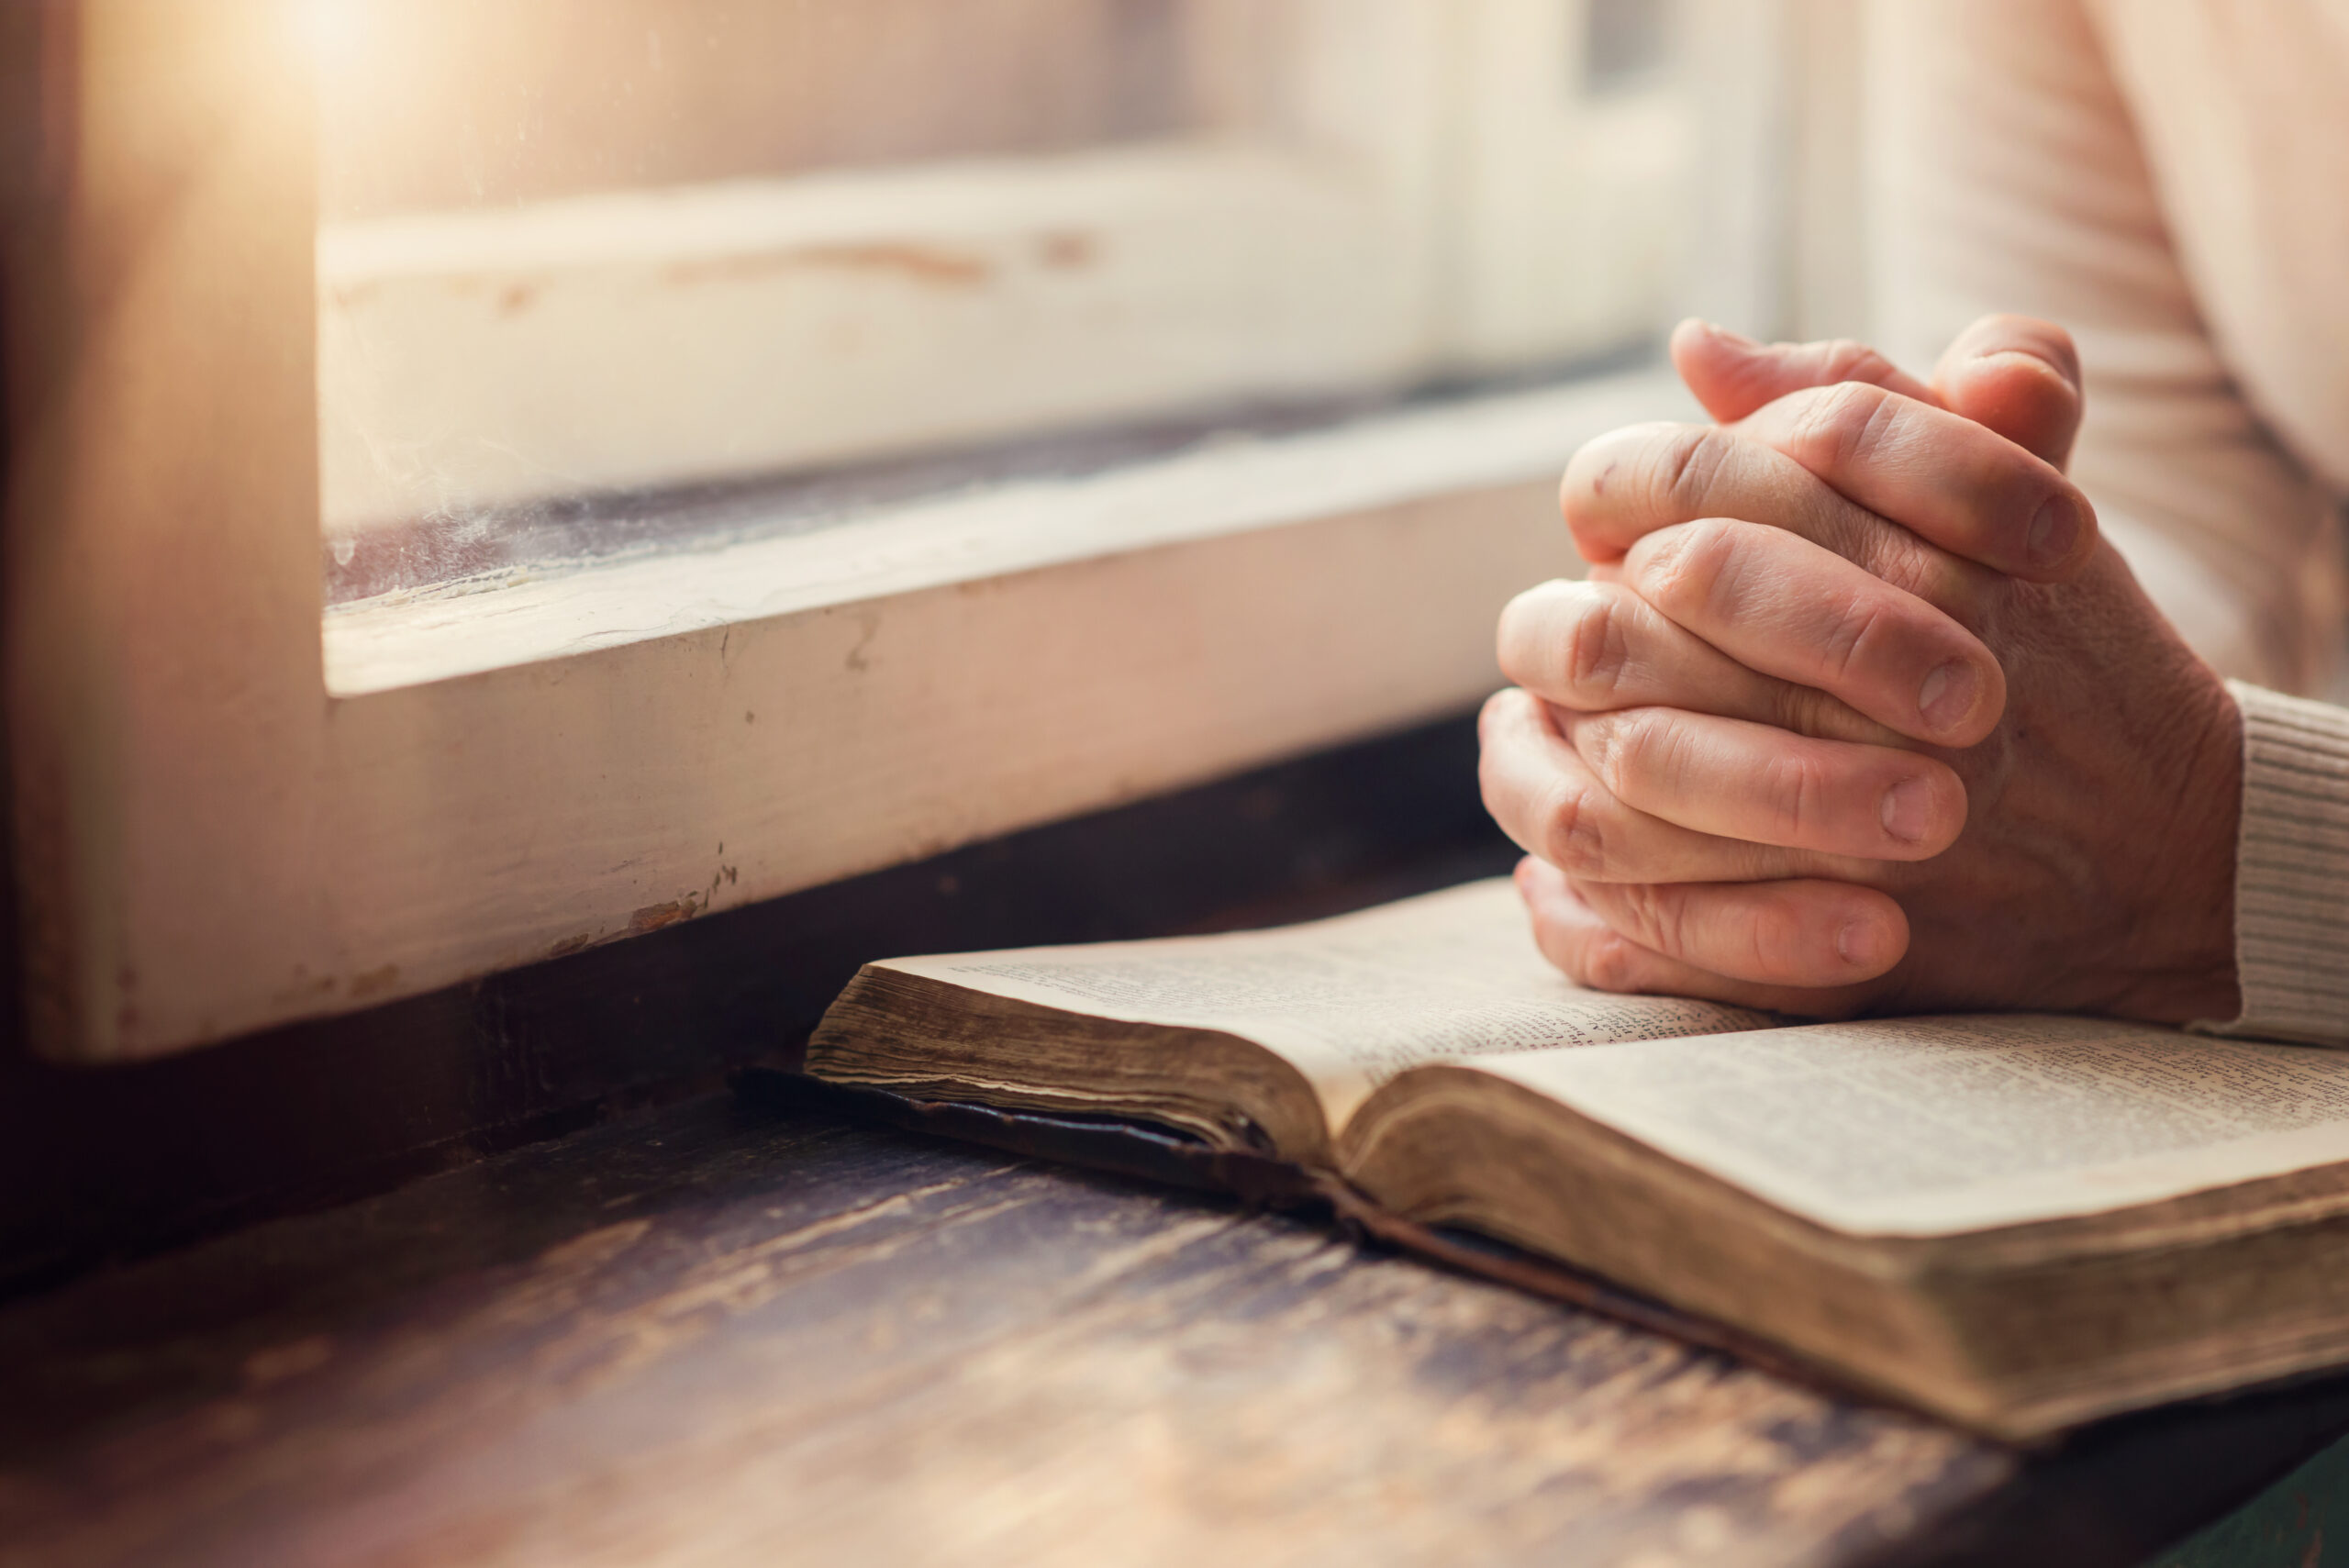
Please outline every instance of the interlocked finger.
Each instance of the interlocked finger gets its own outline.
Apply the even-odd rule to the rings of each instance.
[[[1906,862],[1929,859],[1951,846],[1964,828],[1967,803],[1963,783],[1946,764],[1912,751],[1795,736],[1771,726],[1660,707],[1597,714],[1559,713],[1557,721],[1578,757],[1616,802],[1699,833],[1859,860]]]
[[[1791,394],[1762,407],[1733,428],[1795,461],[1854,504],[1969,562],[2035,582],[2063,581],[2085,564],[2096,543],[2095,516],[2084,495],[2052,464],[1974,420],[1865,382],[1845,382]]]
[[[1580,555],[1595,566],[1618,562],[1650,533],[1700,519],[1725,517],[1769,526],[1811,541],[1968,624],[1975,624],[1996,588],[1997,577],[1856,504],[1799,462],[1736,427],[1650,423],[1619,429],[1585,445],[1571,460],[1561,484],[1561,507]]]
[[[1700,832],[1629,806],[1606,786],[1559,731],[1552,711],[1529,693],[1511,688],[1488,700],[1481,718],[1480,786],[1486,807],[1506,833],[1526,851],[1584,880],[1650,882],[1772,879],[1858,869],[1855,865],[1787,849]]]
[[[1717,422],[1732,423],[1791,392],[1847,381],[1865,381],[1922,401],[1940,402],[1935,390],[1899,369],[1873,347],[1847,339],[1764,344],[1699,318],[1682,321],[1670,336],[1671,356],[1685,384]]]
[[[1821,879],[1731,884],[1607,884],[1575,881],[1574,889],[1605,924],[1638,945],[1695,969],[1748,984],[1814,989],[1859,984],[1881,976],[1904,956],[1909,934],[1899,906],[1884,892]]]
[[[1741,979],[1691,963],[1645,946],[1609,925],[1583,895],[1587,884],[1579,887],[1554,868],[1530,857],[1517,868],[1516,882],[1530,916],[1537,945],[1548,961],[1578,984],[1604,991],[1699,997],[1785,1013],[1818,1017],[1846,1017],[1865,1006],[1870,995],[1866,981],[1808,987]]]
[[[1656,706],[1750,720],[1811,736],[1877,744],[1896,744],[1900,737],[1826,692],[1758,673],[1678,625],[1620,584],[1554,580],[1522,593],[1503,610],[1497,638],[1498,661],[1505,676],[1556,706],[1586,713]]]
[[[1674,622],[1751,670],[1831,694],[1861,714],[1910,738],[1946,747],[1969,747],[1987,736],[2004,711],[2005,680],[1999,664],[1981,640],[1943,611],[1803,538],[1760,523],[1705,519],[1649,534],[1636,544],[1620,565],[1620,582]]]

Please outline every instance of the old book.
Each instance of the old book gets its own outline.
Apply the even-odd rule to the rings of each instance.
[[[1573,987],[1535,952],[1509,884],[1497,880],[1272,932],[896,960],[865,967],[827,1015],[809,1047],[810,1073],[921,1099],[1141,1119],[1186,1131],[1212,1148],[1290,1162],[1418,1226],[1459,1225],[1580,1267],[1781,1348],[1838,1378],[1998,1436],[2026,1440],[2123,1409],[2349,1363],[2349,1055],[2076,1018],[1995,1014],[1802,1026],[1698,1001],[1607,995]]]

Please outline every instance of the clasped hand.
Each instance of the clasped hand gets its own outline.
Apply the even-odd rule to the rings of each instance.
[[[1561,506],[1590,580],[1543,584],[1511,603],[1498,628],[1505,690],[1483,712],[1482,784],[1487,806],[1528,855],[1517,878],[1543,952],[1571,977],[1598,988],[1700,995],[1807,1015],[2033,1007],[2179,1022],[2235,1013],[2232,902],[2242,741],[2232,698],[2149,601],[2062,470],[2081,410],[2070,339],[2046,323],[1992,317],[1954,342],[1928,386],[1850,343],[1765,347],[1691,323],[1674,335],[1675,363],[1717,424],[1634,426],[1590,443],[1566,471]]]

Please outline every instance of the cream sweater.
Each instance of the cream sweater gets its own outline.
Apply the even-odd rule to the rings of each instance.
[[[1994,309],[2039,315],[2071,328],[2080,346],[2088,395],[2072,471],[2149,592],[2229,682],[2244,716],[2246,771],[2235,907],[2243,1014],[2212,1028],[2270,1037],[2349,1042],[2349,710],[2277,695],[2338,689],[2348,582],[2339,528],[2349,486],[2349,0],[1876,0],[1869,28],[1871,268],[1877,338],[1897,358],[1925,366],[1967,321]]]

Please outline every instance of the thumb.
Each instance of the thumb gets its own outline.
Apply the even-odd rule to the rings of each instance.
[[[1796,391],[1843,382],[1865,382],[1939,406],[1941,396],[1871,348],[1847,339],[1765,345],[1703,320],[1684,320],[1672,334],[1669,350],[1676,371],[1709,415],[1723,424],[1740,421],[1769,403]]]
[[[1957,336],[1936,366],[1932,386],[1936,400],[1951,411],[1977,422],[2015,442],[2060,470],[2065,465],[2083,409],[2078,356],[2067,331],[2051,323],[2021,316],[1996,315],[1979,318]]]

